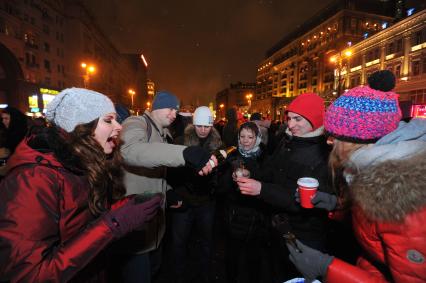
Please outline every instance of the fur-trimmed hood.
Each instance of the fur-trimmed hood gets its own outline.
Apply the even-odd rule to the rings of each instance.
[[[206,139],[205,143],[203,144],[203,148],[204,148],[211,152],[221,147],[222,143],[220,135],[218,131],[213,127],[212,127],[210,132]],[[191,124],[186,127],[184,133],[184,145],[189,146],[196,146],[200,145],[200,139],[197,135],[195,131],[195,126]]]
[[[351,186],[351,193],[354,201],[365,213],[367,217],[373,220],[396,222],[402,221],[407,215],[426,207],[426,150],[423,151],[407,159],[391,160],[386,161],[362,171],[355,177]]]

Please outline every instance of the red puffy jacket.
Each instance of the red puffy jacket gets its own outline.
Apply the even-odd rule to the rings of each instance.
[[[88,281],[101,282],[104,275],[103,266],[98,259],[93,259],[114,239],[111,231],[101,219],[94,219],[88,208],[88,183],[85,177],[74,174],[63,167],[54,157],[52,153],[42,153],[31,148],[24,142],[18,146],[14,155],[9,159],[8,166],[12,169],[0,185],[0,281],[47,282],[66,282],[72,279],[79,282]]]
[[[333,260],[327,271],[327,282],[358,282],[392,282],[403,283],[407,282],[414,283],[426,282],[426,150],[423,154],[412,158],[383,163],[382,165],[365,171],[351,184],[351,192],[355,205],[352,212],[354,232],[366,255],[358,259],[356,267],[337,259]]]
[[[327,282],[331,283],[338,282],[356,283],[367,282],[388,282],[381,270],[377,268],[377,264],[382,265],[389,270],[393,282],[406,282],[415,283],[426,282],[426,264],[425,260],[426,252],[426,207],[420,211],[412,214],[405,219],[403,223],[382,223],[369,221],[361,211],[360,209],[355,209],[353,213],[354,225],[355,232],[360,243],[368,254],[369,258],[361,257],[358,259],[357,266],[353,266],[340,260],[335,258],[328,269],[327,276]]]

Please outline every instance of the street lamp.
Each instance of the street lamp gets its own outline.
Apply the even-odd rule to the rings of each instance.
[[[352,51],[348,49],[343,51],[342,51],[335,55],[330,58],[330,62],[335,64],[336,67],[335,72],[335,76],[334,89],[337,93],[337,96],[340,96],[341,92],[342,84],[343,79],[344,81],[343,75],[346,75],[347,78],[349,78],[349,62],[350,58],[352,55]],[[346,63],[344,63],[345,58],[346,59]]]
[[[134,96],[136,93],[133,89],[129,89],[128,92],[130,94],[131,98],[131,108],[133,112],[134,110]]]
[[[221,119],[224,115],[223,110],[225,105],[222,103],[219,105],[220,112],[221,114]]]
[[[95,66],[91,64],[87,64],[84,62],[82,62],[81,65],[81,67],[84,71],[83,78],[84,88],[88,88],[89,86],[90,76],[96,72],[96,68]]]
[[[249,108],[251,105],[251,100],[253,96],[250,92],[249,94],[246,95],[246,98],[248,101]]]

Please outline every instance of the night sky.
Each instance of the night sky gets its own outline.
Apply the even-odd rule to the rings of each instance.
[[[187,104],[202,105],[214,100],[215,94],[235,82],[255,82],[257,66],[265,56],[265,52],[281,39],[285,34],[293,30],[332,1],[328,0],[272,0],[268,1],[258,0],[149,0],[85,0],[101,29],[111,40],[118,50],[124,53],[143,53],[148,61],[148,77],[155,82],[157,90],[168,90],[173,92]]]

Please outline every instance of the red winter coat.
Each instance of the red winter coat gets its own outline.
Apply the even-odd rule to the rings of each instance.
[[[352,212],[353,218],[354,231],[366,255],[358,259],[356,267],[335,258],[327,271],[327,282],[343,282],[347,283],[380,282],[415,283],[426,282],[426,153],[408,160],[393,161],[374,168],[359,176],[351,187],[353,197],[356,204]]]
[[[104,274],[103,266],[98,259],[93,259],[114,239],[111,231],[101,219],[94,219],[88,208],[88,183],[85,177],[74,174],[63,167],[55,158],[52,153],[42,153],[31,148],[24,142],[17,147],[15,154],[10,158],[8,164],[11,169],[8,176],[0,183],[0,281],[23,282],[66,282],[73,278],[76,282],[92,281],[97,282],[101,281]]]

